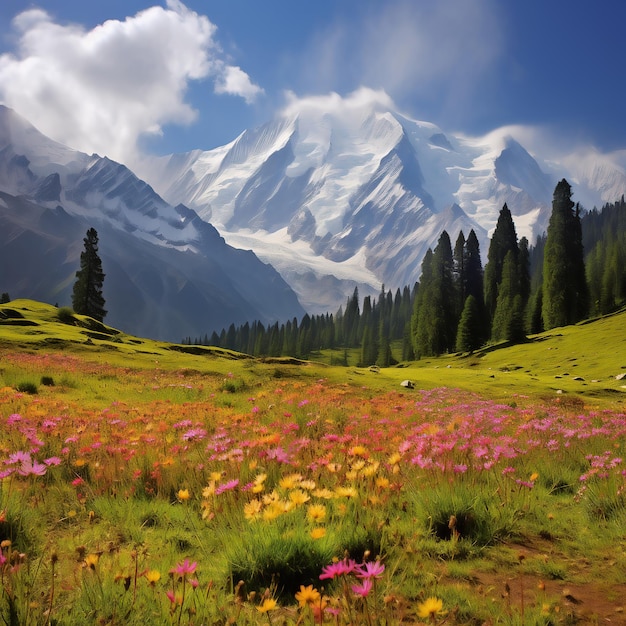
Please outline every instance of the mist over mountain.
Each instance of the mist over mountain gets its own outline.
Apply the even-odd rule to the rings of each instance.
[[[431,123],[412,120],[395,111],[389,102],[365,90],[350,100],[324,105],[319,100],[288,107],[284,113],[257,129],[247,130],[231,143],[215,149],[147,159],[137,170],[168,202],[187,204],[203,219],[211,222],[232,246],[249,248],[277,268],[296,292],[305,309],[313,312],[334,311],[357,284],[363,293],[377,294],[382,282],[393,289],[418,280],[421,261],[428,247],[433,247],[444,228],[454,240],[460,230],[474,229],[486,255],[489,234],[505,201],[510,206],[519,236],[527,236],[532,243],[547,227],[555,183],[565,176],[574,187],[576,199],[589,209],[620,197],[626,188],[625,153],[603,155],[590,151],[555,162],[533,155],[505,129],[477,139],[450,134]],[[339,282],[340,293],[328,293],[329,276]]]
[[[226,325],[257,319],[270,322],[304,314],[294,293],[274,269],[261,261],[251,252],[239,250],[227,245],[214,228],[182,204],[170,205],[123,165],[97,155],[87,155],[67,148],[45,137],[13,111],[0,106],[0,285],[13,297],[28,297],[62,305],[71,304],[71,293],[86,230],[92,226],[99,232],[100,252],[105,273],[104,294],[108,311],[107,323],[136,334],[175,341],[187,335],[199,335]]]

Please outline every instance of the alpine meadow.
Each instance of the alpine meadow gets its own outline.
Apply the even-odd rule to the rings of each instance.
[[[626,3],[502,3],[495,0],[349,0],[309,3],[253,2],[20,0],[0,6],[0,254],[0,626],[626,626],[626,132],[623,123],[626,77],[619,26],[626,20]]]

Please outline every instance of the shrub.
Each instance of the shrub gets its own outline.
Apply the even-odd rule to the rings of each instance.
[[[511,533],[515,515],[513,510],[509,519],[497,519],[492,513],[499,508],[497,503],[485,493],[478,489],[471,490],[459,484],[438,486],[431,490],[419,493],[417,503],[419,513],[431,535],[438,540],[455,542],[466,540],[479,546],[491,545],[498,539]]]
[[[281,524],[268,524],[261,523],[250,526],[247,532],[234,535],[225,543],[226,551],[225,556],[228,562],[233,586],[243,580],[248,591],[261,591],[265,589],[275,589],[277,596],[291,599],[302,585],[318,584],[322,568],[330,562],[333,556],[333,552],[328,543],[322,540],[315,541],[302,529],[280,529]]]
[[[58,309],[57,316],[58,320],[62,323],[70,325],[75,325],[76,321],[77,321],[73,310],[69,307],[62,307]]]
[[[46,386],[53,386],[55,385],[54,380],[51,376],[42,376],[40,381],[41,385]]]
[[[25,381],[26,382],[21,382],[16,385],[16,390],[21,393],[25,393],[33,395],[38,393],[38,388],[36,384],[31,382]]]

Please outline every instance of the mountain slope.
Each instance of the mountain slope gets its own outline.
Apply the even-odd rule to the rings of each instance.
[[[410,284],[419,278],[421,260],[428,247],[434,245],[445,227],[453,240],[461,228],[466,235],[473,227],[486,254],[488,233],[495,225],[501,205],[507,202],[514,216],[519,234],[532,240],[545,230],[551,209],[552,192],[558,180],[570,176],[577,198],[589,207],[616,198],[613,193],[626,190],[626,172],[620,159],[590,155],[588,164],[578,159],[556,164],[532,155],[504,129],[480,138],[454,136],[429,123],[412,120],[394,111],[389,102],[361,89],[352,99],[299,103],[260,128],[242,133],[234,142],[214,150],[148,159],[140,168],[141,175],[172,203],[184,202],[214,224],[229,243],[248,246],[282,272],[308,310],[326,310],[325,277],[332,276],[342,281],[344,297],[354,283],[371,293],[377,293],[382,282],[392,287]],[[316,290],[311,274],[319,280],[321,286]]]
[[[85,231],[92,226],[98,230],[101,256],[106,274],[104,292],[109,313],[106,321],[129,332],[176,341],[187,335],[198,336],[229,325],[259,319],[268,322],[303,315],[303,310],[294,293],[273,268],[261,262],[253,253],[229,247],[213,227],[184,205],[171,206],[124,166],[108,159],[79,153],[47,139],[12,111],[0,106],[0,286],[14,297],[28,297],[69,305]]]

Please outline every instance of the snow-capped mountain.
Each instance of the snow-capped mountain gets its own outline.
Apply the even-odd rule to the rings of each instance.
[[[215,229],[183,204],[171,205],[123,165],[97,155],[87,155],[67,148],[45,137],[12,110],[0,106],[0,286],[13,297],[28,297],[70,305],[72,288],[86,230],[93,226],[98,230],[101,256],[106,276],[104,290],[109,323],[132,333],[176,341],[185,336],[196,337],[227,326],[257,319],[267,322],[287,319],[304,313],[294,293],[276,271],[253,254],[227,245]]]
[[[137,170],[169,203],[184,203],[214,225],[231,245],[249,248],[280,271],[309,311],[336,310],[357,283],[364,292],[378,293],[381,282],[394,289],[418,280],[421,260],[428,247],[433,247],[444,228],[454,241],[460,229],[466,234],[474,228],[486,256],[489,232],[494,227],[503,204],[507,203],[514,217],[519,236],[527,236],[531,242],[547,228],[554,186],[564,176],[574,186],[575,198],[588,208],[618,199],[626,189],[625,155],[602,155],[587,152],[555,163],[531,155],[505,128],[480,138],[455,136],[430,123],[412,120],[394,110],[389,100],[373,91],[343,100],[311,100],[288,107],[278,118],[255,130],[247,130],[228,145],[211,150],[147,159]],[[338,281],[329,293],[329,280]]]

